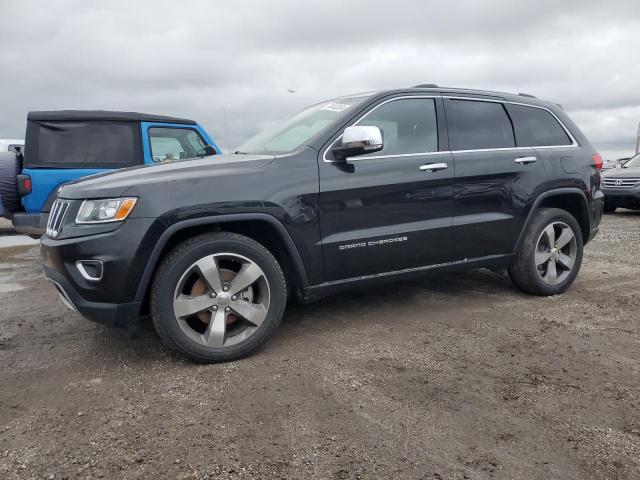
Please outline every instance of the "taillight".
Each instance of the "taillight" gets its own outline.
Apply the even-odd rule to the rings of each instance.
[[[602,170],[603,166],[603,160],[601,155],[597,153],[592,155],[592,159],[593,165],[597,170]]]
[[[29,195],[32,191],[32,181],[29,175],[20,174],[22,175],[17,175],[18,193],[21,196]]]

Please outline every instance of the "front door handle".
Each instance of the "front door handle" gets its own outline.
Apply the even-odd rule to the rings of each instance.
[[[434,172],[439,170],[443,170],[448,168],[448,164],[443,162],[441,163],[430,163],[419,166],[419,170],[421,171]]]
[[[524,157],[520,157],[515,159],[515,163],[517,163],[525,165],[531,163],[535,163],[538,159],[534,156],[528,156]]]

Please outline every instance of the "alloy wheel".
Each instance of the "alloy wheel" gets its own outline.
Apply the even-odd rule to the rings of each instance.
[[[577,254],[577,244],[574,232],[565,222],[553,222],[546,227],[539,236],[536,246],[535,257],[535,261],[536,269],[540,278],[549,285],[558,285],[565,281],[572,271],[576,262]]]
[[[192,264],[183,274],[178,282],[174,293],[173,304],[174,315],[181,329],[189,338],[206,347],[213,348],[221,348],[236,345],[248,339],[259,329],[266,317],[269,309],[270,296],[269,283],[263,270],[254,262],[246,257],[232,253],[219,253],[204,257]]]

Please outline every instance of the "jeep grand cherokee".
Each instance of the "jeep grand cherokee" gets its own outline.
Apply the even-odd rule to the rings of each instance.
[[[572,284],[581,266],[583,247],[597,232],[603,206],[600,179],[601,158],[560,106],[528,96],[427,86],[347,96],[313,105],[251,138],[232,155],[193,160],[107,174],[64,186],[53,208],[41,247],[45,275],[56,287],[65,303],[93,321],[122,325],[150,312],[156,331],[168,345],[196,361],[209,362],[239,358],[255,352],[277,329],[290,296],[306,302],[342,289],[462,268],[507,268],[514,283],[524,291],[539,295],[561,294]]]

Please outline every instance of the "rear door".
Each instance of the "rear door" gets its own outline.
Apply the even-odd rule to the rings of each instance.
[[[328,147],[319,163],[321,233],[325,266],[326,280],[331,281],[401,270],[447,262],[451,256],[451,213],[453,166],[447,142],[443,109],[440,97],[411,96],[386,99],[374,106],[362,117],[352,124],[378,126],[383,134],[384,147],[382,151],[349,159],[345,162],[336,162]]]
[[[461,260],[508,254],[512,252],[530,201],[546,177],[545,169],[536,151],[529,147],[517,147],[512,121],[508,114],[505,102],[495,99],[449,97],[445,99],[450,140],[455,166],[455,181],[453,203],[453,235],[455,260]]]

